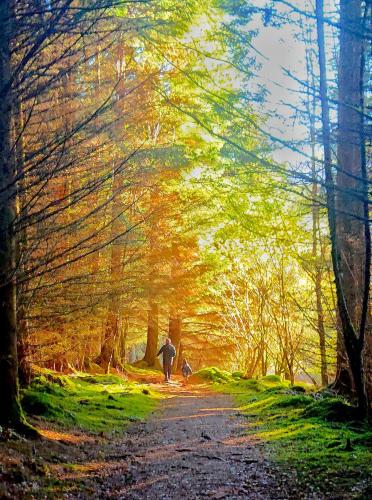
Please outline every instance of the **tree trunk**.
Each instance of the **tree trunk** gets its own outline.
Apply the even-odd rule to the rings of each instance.
[[[180,357],[180,353],[181,333],[182,321],[180,317],[175,314],[171,314],[169,321],[169,336],[173,344],[176,349],[176,357],[173,364],[173,371],[177,370],[178,362]]]
[[[315,89],[315,80],[312,56],[309,49],[307,53],[307,82],[309,91],[307,98],[307,110],[309,118],[309,125],[311,152],[312,192],[312,256],[315,268],[314,287],[316,302],[317,326],[317,331],[319,339],[319,346],[322,386],[328,385],[328,372],[326,350],[323,304],[322,301],[322,255],[318,251],[318,237],[320,240],[319,191],[316,175],[317,175],[316,159],[316,130],[315,126],[316,106],[316,101],[314,95],[311,95],[310,89]]]
[[[347,253],[353,248],[360,248],[353,239],[358,236],[356,217],[358,209],[356,203],[358,193],[349,191],[351,187],[357,187],[352,176],[356,175],[361,176],[361,168],[357,174],[356,165],[344,164],[345,159],[357,162],[360,157],[360,153],[348,151],[355,149],[355,142],[360,151],[360,136],[357,140],[352,130],[354,119],[350,118],[350,124],[346,123],[347,112],[356,113],[351,104],[355,90],[347,82],[348,77],[353,81],[350,72],[355,70],[353,63],[357,63],[357,72],[359,76],[361,60],[358,54],[358,41],[349,39],[349,37],[358,38],[350,32],[357,29],[357,20],[361,18],[361,0],[341,0],[340,66],[339,83],[340,88],[339,141],[338,155],[346,155],[338,162],[341,170],[336,179],[342,184],[335,186],[332,169],[330,122],[326,69],[323,14],[323,0],[316,0],[317,26],[320,74],[320,93],[322,108],[322,129],[328,218],[331,242],[331,250],[337,297],[338,311],[342,328],[342,333],[357,398],[360,416],[365,417],[368,413],[368,402],[365,386],[362,354],[364,343],[364,330],[357,331],[360,322],[357,315],[361,308],[357,301],[360,300],[356,290],[345,290],[345,287],[355,287],[360,278],[359,269],[353,257]],[[345,202],[350,202],[350,207],[346,204],[336,204],[335,187],[340,187],[340,196]],[[352,49],[347,47],[347,40],[352,45]],[[360,95],[356,107],[360,106]],[[368,295],[369,287],[363,291]],[[338,207],[342,214],[335,211]],[[362,305],[366,301],[362,297]],[[360,259],[364,260],[363,256],[359,255]],[[359,29],[358,36],[362,35]],[[356,274],[352,276],[351,270]]]
[[[28,345],[28,323],[26,315],[27,285],[21,282],[16,282],[17,289],[16,293],[17,299],[17,341],[19,381],[22,386],[27,386],[31,381],[32,374],[31,371],[29,346]],[[15,169],[18,180],[17,207],[17,216],[21,221],[23,216],[23,210],[25,206],[25,190],[26,186],[24,168],[24,155],[23,132],[24,125],[22,105],[17,95],[13,98],[13,138],[15,145],[14,151],[15,157]],[[16,257],[22,276],[26,271],[26,260],[25,255],[27,248],[27,228],[23,225],[16,236]]]
[[[114,343],[116,338],[118,334],[118,318],[117,311],[110,309],[108,312],[104,329],[102,342],[101,345],[101,351],[95,362],[103,369],[105,373],[109,373],[110,367],[112,364],[114,352]]]
[[[261,376],[266,376],[267,374],[267,357],[266,346],[264,330],[262,328],[261,332],[260,345],[259,344],[260,354],[261,374]],[[262,319],[262,314],[261,316],[261,321]]]
[[[354,218],[362,216],[362,205],[356,197],[357,193],[362,194],[361,183],[356,177],[360,177],[361,155],[359,128],[359,115],[358,108],[360,103],[359,84],[361,60],[361,38],[347,32],[348,29],[357,29],[356,24],[353,28],[351,23],[358,23],[361,11],[361,0],[353,0],[346,2],[341,2],[340,22],[342,27],[340,35],[340,58],[338,79],[339,97],[338,120],[338,136],[337,157],[339,169],[337,175],[337,184],[341,189],[337,195],[338,221],[338,229],[340,278],[350,319],[356,331],[359,327],[363,290],[363,274],[364,248],[363,223]],[[337,375],[335,386],[349,393],[353,390],[352,383],[352,377],[346,375],[346,371],[350,370],[345,349],[345,344],[342,338],[338,340]],[[344,387],[349,379],[351,387]],[[360,13],[354,18],[358,9]]]
[[[120,360],[122,365],[124,365],[126,361],[126,344],[129,328],[129,314],[127,314],[123,317],[122,315],[122,322],[119,339],[118,352],[118,357]]]
[[[267,354],[265,350],[263,350],[261,356],[262,356],[261,361],[261,376],[263,377],[267,375],[268,367],[267,358]]]
[[[360,118],[360,73],[362,49],[362,34],[360,29],[361,11],[361,0],[343,0],[340,4],[341,11],[340,18],[341,27],[340,38],[340,56],[338,80],[339,99],[338,116],[338,133],[337,156],[338,165],[337,182],[338,235],[340,258],[341,281],[350,318],[356,331],[360,325],[363,290],[364,264],[364,245],[363,222],[356,218],[363,217],[363,206],[360,200],[363,192],[361,177],[361,143],[359,126]],[[353,34],[349,30],[357,30],[358,34]]]
[[[148,305],[147,337],[145,354],[143,360],[151,367],[160,366],[157,359],[159,330],[159,307],[157,302],[159,299],[158,277],[157,272],[159,261],[159,221],[153,217],[148,239],[148,270],[147,283]],[[159,190],[156,183],[150,193],[150,206],[153,209],[159,205]],[[155,139],[154,145],[157,143]]]
[[[322,299],[322,274],[320,258],[318,254],[318,238],[317,233],[319,226],[319,208],[317,204],[317,191],[318,189],[315,181],[313,184],[313,205],[312,209],[313,229],[312,235],[313,241],[312,250],[312,254],[315,265],[315,275],[314,284],[316,301],[317,323],[317,329],[319,340],[319,347],[321,371],[321,377],[322,385],[324,386],[328,385],[328,372],[326,350],[326,340],[324,322],[324,315]]]
[[[352,375],[349,364],[343,336],[341,321],[338,313],[337,322],[337,333],[336,356],[336,373],[334,382],[332,384],[332,389],[341,395],[348,396],[353,392],[353,382]]]
[[[158,349],[158,339],[159,335],[158,318],[159,313],[158,306],[156,303],[150,300],[149,303],[148,317],[147,334],[146,351],[143,359],[147,364],[149,366],[155,366],[156,362],[156,356]]]
[[[0,391],[1,397],[0,422],[1,426],[18,428],[23,427],[24,423],[19,399],[16,318],[16,285],[14,273],[15,269],[15,237],[13,223],[16,213],[15,165],[12,157],[11,132],[12,105],[11,86],[11,29],[12,9],[11,2],[4,0],[0,10],[0,187],[1,191],[0,200],[0,322],[1,326],[0,345]]]
[[[323,386],[327,386],[329,382],[328,375],[328,371],[326,349],[326,344],[324,324],[324,319],[322,303],[321,296],[321,278],[317,275],[316,288],[317,316],[317,326],[319,338],[320,361],[321,363],[321,381]]]
[[[182,342],[181,341],[179,347],[178,351],[178,355],[177,360],[176,370],[180,372],[182,368],[182,362],[184,357],[183,348]]]
[[[364,359],[365,384],[368,402],[371,404],[372,398],[372,312],[370,306],[370,293],[371,273],[372,253],[371,228],[369,223],[370,219],[369,198],[369,183],[370,177],[367,165],[367,153],[366,149],[367,137],[367,126],[365,117],[367,116],[367,107],[365,101],[365,90],[370,82],[371,76],[371,66],[367,65],[366,50],[369,50],[368,54],[370,55],[371,41],[363,37],[362,53],[360,71],[360,107],[359,124],[361,151],[361,172],[363,188],[363,207],[364,229],[365,254],[364,271],[363,296],[360,330],[360,335],[365,335]],[[361,22],[363,35],[371,32],[372,24],[372,4],[370,1],[364,3],[363,21]],[[368,124],[370,127],[370,120]]]
[[[339,222],[338,227],[338,235],[340,251],[340,278],[346,305],[357,338],[354,342],[344,341],[360,407],[368,406],[363,363],[364,338],[369,332],[368,296],[370,283],[370,231],[368,222],[367,181],[364,162],[363,97],[363,77],[364,71],[363,48],[363,35],[362,0],[341,0],[340,5],[340,58],[338,80],[339,93],[337,158],[338,162],[337,183],[339,188],[337,205]]]
[[[123,247],[121,239],[117,239],[111,243],[110,250],[110,276],[112,285],[111,292],[108,298],[108,307],[106,325],[101,352],[99,359],[99,364],[107,374],[112,364],[115,368],[118,363],[115,354],[115,344],[119,338],[119,307],[120,285],[122,275],[123,267],[122,259],[123,255]],[[110,215],[111,215],[111,223],[110,236],[113,241],[122,230],[119,214],[122,208],[121,191],[121,178],[119,174],[115,172],[115,167],[113,167],[112,178],[112,194],[113,198]]]

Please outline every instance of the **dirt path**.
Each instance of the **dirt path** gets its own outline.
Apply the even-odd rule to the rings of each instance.
[[[238,415],[229,396],[220,394],[181,391],[175,387],[173,397],[167,400],[159,413],[139,428],[135,427],[129,432],[132,437],[130,449],[134,459],[128,470],[131,480],[119,492],[126,498],[140,499],[147,498],[151,499],[242,498],[279,498],[277,486],[269,471],[268,465],[263,456],[260,443],[250,442],[244,434],[244,424]]]
[[[245,435],[246,421],[237,413],[230,396],[212,393],[195,387],[191,390],[176,385],[163,388],[170,396],[148,421],[133,425],[126,434],[125,438],[109,442],[101,448],[99,457],[94,460],[87,460],[72,472],[65,474],[65,480],[78,480],[80,486],[76,484],[64,498],[108,498],[133,499],[197,499],[201,498],[222,499],[261,499],[312,498],[296,489],[293,477],[279,473],[265,458],[263,444]]]
[[[124,434],[116,433],[110,436],[95,437],[91,435],[62,433],[51,429],[47,436],[48,440],[40,443],[13,442],[13,448],[1,448],[9,472],[7,482],[0,486],[0,498],[41,499],[159,499],[188,500],[208,498],[215,499],[318,499],[322,497],[304,491],[291,473],[280,471],[269,462],[264,444],[253,436],[247,436],[246,430],[249,423],[234,407],[232,399],[227,395],[212,393],[202,386],[183,387],[179,382],[172,385],[150,384],[154,389],[162,391],[167,395],[158,409],[147,421],[134,423]]]

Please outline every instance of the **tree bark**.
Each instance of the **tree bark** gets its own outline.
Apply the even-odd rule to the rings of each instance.
[[[176,369],[179,373],[181,371],[182,367],[182,362],[184,357],[183,348],[182,342],[180,342],[178,352],[177,362]]]
[[[101,351],[99,355],[95,360],[98,365],[103,369],[105,373],[109,373],[110,367],[112,365],[114,353],[114,342],[118,335],[118,319],[117,312],[115,306],[112,310],[111,306],[108,311],[105,325],[101,347]]]
[[[265,336],[263,332],[261,332],[261,337],[259,349],[260,349],[260,356],[261,372],[261,376],[266,376],[268,367],[267,366],[267,356],[266,347]]]
[[[372,253],[372,239],[371,235],[369,201],[369,183],[370,177],[367,165],[367,126],[366,122],[367,110],[365,100],[365,89],[369,83],[371,78],[371,67],[367,64],[366,51],[369,50],[368,54],[370,55],[371,41],[363,38],[360,72],[360,106],[359,125],[361,152],[361,173],[363,188],[363,206],[364,228],[365,255],[363,293],[363,299],[360,326],[360,334],[365,331],[364,360],[365,382],[368,402],[371,404],[372,398],[372,312],[370,306],[370,291],[371,275]],[[364,3],[364,9],[362,23],[362,35],[371,32],[372,24],[372,3],[368,1]],[[371,126],[371,120],[369,119],[368,125]]]
[[[26,315],[27,285],[21,282],[17,282],[17,287],[16,292],[17,302],[16,306],[17,312],[17,344],[19,381],[22,386],[26,386],[31,382],[32,374],[30,362],[30,350],[28,344],[28,323]],[[24,147],[23,132],[24,124],[22,104],[18,96],[14,96],[13,101],[13,140],[15,144],[14,150],[15,166],[16,175],[18,179],[17,208],[17,216],[22,218],[25,205],[25,199],[26,185],[24,167]],[[21,274],[25,274],[26,268],[26,260],[25,255],[27,248],[27,227],[24,226],[18,233],[16,239],[16,260],[20,268]]]
[[[147,364],[149,366],[154,366],[156,361],[156,356],[158,349],[158,339],[159,335],[158,318],[159,313],[158,306],[154,301],[150,300],[149,303],[147,333],[146,351],[143,359]]]
[[[368,406],[368,396],[366,391],[363,355],[365,337],[369,338],[369,324],[370,316],[368,311],[370,280],[371,249],[368,202],[367,175],[364,156],[363,87],[364,61],[363,55],[364,29],[361,0],[341,0],[340,5],[340,58],[338,80],[339,98],[337,159],[338,163],[337,184],[339,188],[337,205],[339,222],[338,227],[338,234],[340,250],[340,278],[344,293],[346,306],[357,337],[350,360],[348,341],[344,344],[348,355],[356,393],[359,401],[359,406]],[[345,357],[342,352],[339,360]]]
[[[363,205],[360,200],[363,190],[361,175],[361,142],[359,125],[361,112],[360,107],[360,74],[362,51],[361,15],[362,9],[361,0],[341,0],[340,5],[340,56],[338,78],[339,103],[338,108],[337,162],[338,166],[336,183],[338,187],[337,198],[338,222],[339,262],[341,274],[341,282],[350,318],[356,331],[360,325],[363,292],[364,264],[364,244],[363,221],[357,219],[363,217]],[[358,30],[356,34],[350,31]]]
[[[313,226],[312,235],[312,255],[315,267],[314,287],[316,302],[317,324],[317,329],[319,340],[319,347],[322,385],[324,386],[328,385],[328,371],[326,349],[326,339],[324,323],[324,315],[322,299],[322,272],[319,252],[318,251],[319,210],[318,201],[318,186],[315,179],[315,161],[313,161],[312,167],[313,177],[312,196],[313,200],[312,205],[312,222]],[[313,129],[311,135],[315,138]],[[315,149],[314,147],[313,155],[315,155]]]
[[[342,334],[357,397],[359,413],[362,418],[368,415],[368,401],[366,392],[362,356],[364,341],[364,331],[357,332],[358,322],[357,313],[361,308],[356,303],[359,293],[355,290],[345,290],[345,286],[354,287],[359,281],[357,275],[351,276],[350,269],[346,270],[344,266],[352,266],[353,271],[357,272],[355,261],[348,253],[357,243],[352,239],[356,237],[356,225],[350,223],[352,218],[355,223],[357,192],[350,190],[347,185],[356,172],[356,166],[346,165],[341,161],[341,171],[337,177],[337,184],[335,185],[332,169],[330,122],[327,82],[323,16],[323,0],[316,0],[317,27],[320,75],[320,93],[322,109],[322,131],[328,219],[330,232],[332,261],[335,279],[338,309],[342,330]],[[351,125],[346,124],[345,109],[355,112],[350,106],[348,99],[353,97],[348,95],[351,91],[346,82],[346,68],[351,72],[350,61],[345,59],[349,53],[346,44],[352,25],[354,31],[356,19],[361,16],[361,0],[341,0],[340,67],[340,112],[339,124],[340,130],[339,136],[340,148],[337,153],[345,154],[347,159],[358,161],[359,156],[355,151],[351,157],[347,147],[347,143],[352,150],[355,144],[349,141],[356,141],[357,146],[360,150],[360,139],[356,139],[351,130]],[[350,201],[351,206],[336,204],[335,188],[340,187],[341,196]],[[358,76],[360,68],[360,58],[354,53],[358,67]],[[342,211],[341,223],[337,207]],[[355,188],[355,178],[352,184]],[[356,45],[352,49],[357,51]],[[350,134],[345,133],[345,128]],[[343,183],[339,187],[338,182]]]
[[[15,243],[16,244],[13,224],[16,213],[15,162],[12,154],[11,135],[12,103],[11,86],[11,36],[12,2],[4,0],[0,10],[0,187],[1,191],[0,200],[0,322],[1,326],[0,343],[0,392],[1,396],[0,415],[0,425],[6,427],[21,428],[25,425],[19,399],[16,319]]]
[[[120,331],[118,349],[118,357],[123,367],[126,361],[126,344],[129,328],[129,314],[125,314],[127,315],[122,316],[122,323]]]
[[[173,363],[173,371],[177,370],[178,365],[178,361],[180,357],[180,348],[181,338],[182,322],[181,318],[175,314],[171,314],[169,320],[169,336],[173,344],[176,349],[176,356]]]
[[[328,385],[328,370],[326,352],[326,340],[324,322],[324,315],[322,299],[322,255],[318,250],[318,237],[320,241],[320,223],[319,204],[318,200],[319,196],[319,189],[316,174],[316,130],[315,126],[316,106],[315,96],[311,94],[310,89],[315,89],[315,80],[312,55],[310,51],[307,51],[307,82],[309,91],[307,97],[307,109],[309,120],[309,126],[311,153],[312,191],[312,256],[315,268],[314,283],[314,288],[316,303],[317,325],[317,331],[319,339],[319,348],[322,386]]]

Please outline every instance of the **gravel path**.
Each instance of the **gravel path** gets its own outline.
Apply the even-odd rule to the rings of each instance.
[[[100,491],[99,498],[142,499],[170,499],[179,500],[184,498],[189,500],[205,498],[218,499],[260,499],[315,498],[304,494],[297,490],[294,479],[291,475],[280,473],[265,459],[263,444],[245,434],[246,421],[234,407],[231,397],[196,389],[188,390],[176,385],[163,388],[169,396],[159,410],[146,422],[134,425],[127,433],[125,439],[110,445],[110,453],[106,450],[103,457],[106,464],[104,469],[98,467],[97,475],[85,478],[86,493],[72,494],[69,498],[91,498],[87,491],[95,492]]]

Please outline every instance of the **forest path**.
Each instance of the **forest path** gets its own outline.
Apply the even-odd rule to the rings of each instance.
[[[297,489],[295,478],[291,474],[280,472],[266,460],[264,444],[252,436],[246,434],[247,420],[238,413],[230,396],[211,392],[202,386],[183,386],[178,382],[172,384],[150,385],[168,396],[147,421],[133,424],[127,431],[125,436],[102,443],[97,457],[97,448],[93,445],[83,464],[59,478],[69,481],[72,487],[69,494],[65,491],[63,498],[82,498],[159,499],[197,499],[201,498],[222,499],[261,499],[312,498]]]

